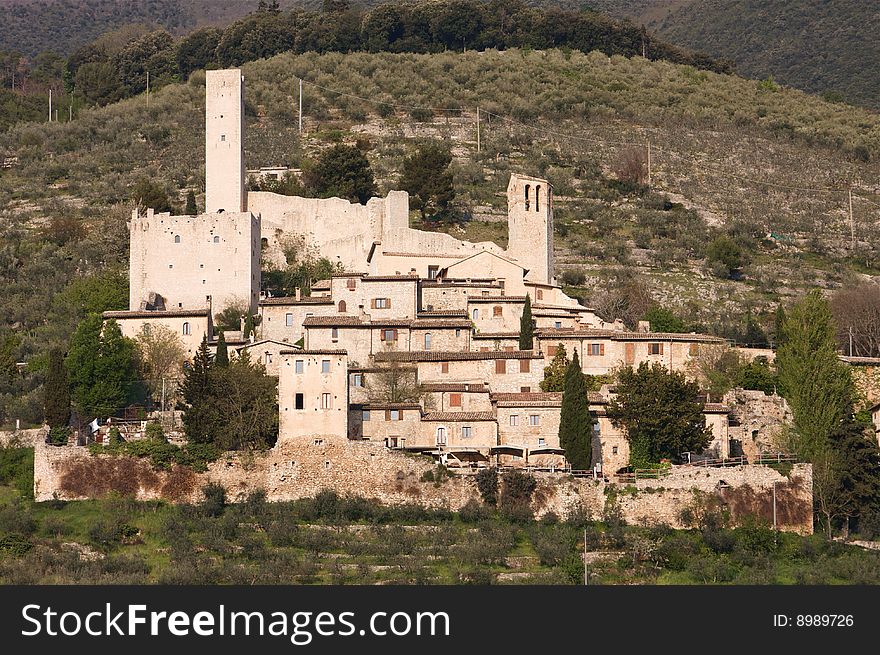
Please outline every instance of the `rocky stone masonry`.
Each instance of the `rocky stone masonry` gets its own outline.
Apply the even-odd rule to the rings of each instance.
[[[162,498],[174,502],[197,502],[205,485],[214,481],[224,486],[230,498],[236,500],[259,488],[265,490],[270,501],[284,501],[313,496],[324,489],[376,499],[387,504],[415,503],[428,507],[458,510],[471,499],[480,500],[473,477],[463,472],[440,484],[419,481],[423,473],[434,466],[427,458],[389,450],[374,442],[301,438],[277,446],[266,454],[252,457],[229,455],[211,464],[207,472],[198,474],[182,466],[167,472],[153,470],[146,460],[108,456],[91,456],[86,448],[49,446],[43,443],[35,444],[34,491],[37,502],[55,498],[71,500],[95,497],[113,491],[145,500]],[[780,529],[805,533],[812,533],[812,467],[807,464],[796,464],[787,477],[766,466],[743,466],[727,468],[677,467],[663,480],[647,480],[624,486],[557,474],[536,473],[539,484],[533,505],[538,516],[551,512],[563,517],[580,508],[599,519],[609,498],[617,498],[626,522],[642,525],[668,524],[673,527],[683,528],[681,511],[706,502],[729,509],[735,522],[752,513],[769,522],[772,517],[772,485],[777,482],[777,513]]]

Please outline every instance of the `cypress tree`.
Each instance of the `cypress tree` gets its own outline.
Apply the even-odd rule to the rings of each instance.
[[[205,336],[189,367],[185,370],[183,383],[181,389],[184,402],[186,406],[183,417],[183,421],[188,441],[195,443],[209,443],[211,439],[210,430],[212,413],[214,409],[214,395],[212,391],[212,359]]]
[[[229,363],[228,350],[223,331],[220,331],[214,363],[219,367],[226,367]]]
[[[523,309],[523,312],[520,323],[519,350],[533,350],[534,326],[531,309],[530,297],[527,293]]]
[[[127,405],[131,397],[136,375],[136,349],[133,341],[123,336],[117,322],[109,319],[105,325],[100,314],[91,314],[79,324],[72,338],[66,362],[73,398],[81,413],[93,416],[114,414]]]
[[[798,454],[808,459],[826,448],[830,436],[851,413],[855,394],[849,368],[838,359],[836,332],[828,302],[815,290],[792,307],[783,324],[783,343],[778,351],[776,361],[782,395],[788,400],[793,416],[797,442],[791,445]]]
[[[185,215],[196,215],[198,212],[196,202],[195,194],[193,190],[189,190],[187,194],[186,200]]]
[[[64,428],[69,424],[71,409],[71,398],[68,378],[63,355],[60,349],[55,348],[50,351],[47,376],[44,386],[44,421],[52,428]]]
[[[570,363],[564,345],[560,343],[557,346],[557,351],[550,363],[544,368],[544,378],[540,383],[540,387],[543,392],[560,392],[564,391],[564,382],[566,373]]]
[[[576,350],[566,370],[560,419],[559,434],[560,447],[564,450],[565,456],[574,470],[589,470],[592,465],[592,430],[593,418],[590,413],[587,385],[581,369],[577,352]]]
[[[253,332],[254,334],[255,326],[254,319],[252,314],[248,313],[245,320],[243,335],[243,338],[247,339]]]

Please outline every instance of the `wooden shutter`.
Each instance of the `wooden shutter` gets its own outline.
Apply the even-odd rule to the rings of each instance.
[[[557,352],[558,348],[556,345],[548,345],[546,349],[547,355],[551,357],[555,356]]]
[[[624,360],[626,364],[633,364],[635,359],[635,344],[631,342],[625,344],[625,360]]]
[[[397,341],[398,339],[398,331],[395,327],[395,329],[392,329],[392,339],[393,341]]]
[[[391,300],[390,298],[386,298],[385,301],[385,308],[387,309],[391,309]]]
[[[390,409],[386,409],[385,412],[385,419],[386,421],[390,421],[391,420],[391,416]]]
[[[451,393],[449,396],[449,403],[450,407],[462,407],[462,395],[459,393]]]
[[[449,371],[449,362],[445,361],[441,363],[441,373],[448,373]]]
[[[599,351],[600,356],[604,356],[605,352],[605,349],[604,344],[600,344]]]
[[[521,359],[520,362],[520,371],[521,373],[525,373],[530,372],[530,360],[528,359]]]
[[[384,329],[380,329],[380,339],[381,341],[385,341],[385,331]]]
[[[375,299],[371,299],[371,308],[374,309],[376,308],[376,301],[377,299],[373,298]]]
[[[664,344],[663,343],[659,343],[658,346],[658,353],[659,355],[663,355],[664,351],[664,347],[663,349]]]
[[[495,369],[496,374],[502,374],[506,373],[506,360],[502,359],[495,359],[496,364]]]

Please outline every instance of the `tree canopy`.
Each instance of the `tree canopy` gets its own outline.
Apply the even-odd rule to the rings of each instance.
[[[311,191],[320,197],[339,197],[364,204],[378,192],[369,160],[358,147],[339,144],[332,147],[322,153],[317,160],[304,174],[307,186]]]
[[[400,187],[410,194],[410,206],[420,212],[423,220],[429,215],[436,217],[443,217],[448,213],[450,203],[454,198],[453,175],[449,168],[452,158],[449,148],[441,142],[429,141],[421,144],[416,151],[403,160]]]

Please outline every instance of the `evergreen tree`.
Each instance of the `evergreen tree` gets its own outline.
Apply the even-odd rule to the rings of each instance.
[[[248,339],[255,331],[255,325],[254,318],[252,314],[248,313],[246,316],[244,325],[243,338]]]
[[[682,373],[671,373],[660,364],[641,363],[636,370],[625,368],[620,371],[615,396],[608,405],[606,414],[615,426],[623,429],[630,446],[630,466],[637,468],[660,462],[663,458],[678,461],[684,452],[702,452],[711,440],[711,431],[706,427],[697,383],[688,381]]]
[[[531,309],[530,295],[527,293],[523,309],[523,312],[520,323],[519,350],[533,350],[534,328],[534,324]]]
[[[44,385],[44,421],[52,428],[63,428],[68,426],[71,412],[71,400],[69,384],[67,373],[64,363],[64,356],[59,348],[50,350],[47,375]]]
[[[186,197],[185,215],[197,215],[198,211],[196,201],[195,194],[193,190],[189,190]]]
[[[562,392],[564,389],[564,384],[565,376],[569,366],[569,362],[564,345],[560,343],[552,360],[544,369],[544,378],[540,383],[541,390],[545,392]]]
[[[835,330],[829,305],[818,291],[813,291],[793,307],[784,322],[782,331],[784,342],[778,351],[776,361],[780,388],[790,405],[794,420],[794,441],[790,446],[798,454],[809,460],[827,446],[829,436],[851,414],[855,392],[849,369],[838,358]]]
[[[560,447],[564,450],[566,458],[574,470],[589,470],[592,465],[592,427],[594,420],[589,410],[589,398],[585,378],[581,370],[577,350],[566,370],[560,419],[559,434]]]
[[[214,361],[215,364],[220,367],[225,367],[229,365],[229,361],[228,350],[223,331],[220,331],[216,351],[216,355]]]
[[[848,419],[830,435],[831,449],[837,452],[841,460],[839,484],[842,492],[838,497],[844,501],[841,505],[840,512],[844,520],[844,531],[848,534],[852,519],[858,521],[863,513],[870,508],[880,506],[880,450],[875,440],[871,440],[866,434],[866,426],[852,419]]]
[[[308,189],[319,196],[324,198],[336,196],[364,204],[377,192],[373,173],[368,159],[359,148],[340,144],[332,147],[322,153],[315,164],[306,170],[304,176]]]
[[[785,311],[781,302],[777,305],[774,322],[774,347],[778,348],[782,346],[784,342],[784,325],[786,318]]]
[[[91,314],[81,322],[72,338],[66,362],[73,398],[80,412],[88,416],[112,415],[125,407],[131,398],[136,376],[136,349],[133,342],[123,336],[117,321],[109,320],[104,324],[100,314]]]
[[[183,421],[188,441],[192,443],[211,443],[211,429],[213,423],[212,419],[215,415],[214,397],[211,381],[212,357],[209,350],[206,335],[191,362],[190,368],[185,370],[184,379],[181,390],[185,407]]]
[[[402,167],[401,188],[409,193],[411,207],[420,211],[423,221],[427,214],[440,215],[447,213],[449,204],[455,197],[453,182],[453,175],[449,168],[452,158],[449,148],[441,142],[432,141],[422,144],[416,152],[404,159]]]

